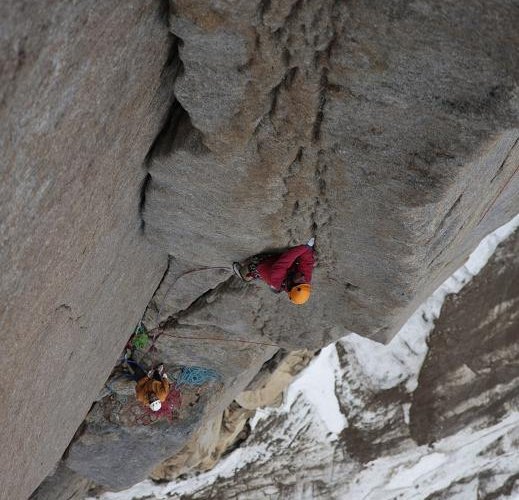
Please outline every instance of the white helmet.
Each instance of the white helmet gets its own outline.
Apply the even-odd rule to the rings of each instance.
[[[152,401],[149,405],[150,409],[155,412],[160,410],[161,408],[161,401],[159,400],[154,400],[156,401]]]

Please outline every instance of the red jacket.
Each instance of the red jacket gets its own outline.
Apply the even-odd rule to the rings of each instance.
[[[296,272],[301,272],[304,276],[306,283],[311,283],[314,260],[313,255],[314,249],[306,245],[301,245],[291,248],[280,255],[271,257],[258,264],[256,268],[262,280],[276,290],[286,289],[286,280],[289,275]]]

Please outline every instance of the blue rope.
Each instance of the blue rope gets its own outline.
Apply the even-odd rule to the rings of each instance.
[[[193,366],[187,366],[182,368],[181,372],[177,379],[177,385],[193,385],[197,386],[202,385],[206,382],[218,379],[219,377],[216,371],[211,369]]]

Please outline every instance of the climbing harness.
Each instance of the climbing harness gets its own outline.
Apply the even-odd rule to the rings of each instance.
[[[248,280],[241,275],[240,269],[242,266],[238,263],[233,263],[233,268],[234,272],[240,276],[243,281],[250,281],[260,279],[261,277],[257,269],[257,266],[264,261],[275,256],[275,254],[269,253],[262,254],[258,254],[248,258],[244,261],[243,266],[247,268],[248,273],[246,274],[251,278]]]

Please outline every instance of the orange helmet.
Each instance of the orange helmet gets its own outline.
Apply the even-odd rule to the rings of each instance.
[[[310,284],[299,284],[292,287],[288,293],[290,299],[292,303],[300,305],[308,301],[311,292],[311,288]]]

